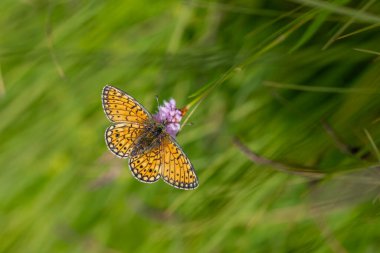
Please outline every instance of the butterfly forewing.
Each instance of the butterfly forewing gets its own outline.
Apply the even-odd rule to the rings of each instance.
[[[126,122],[143,123],[150,119],[151,117],[148,111],[140,104],[133,98],[124,92],[114,87],[110,86],[105,86],[103,90],[102,96],[103,108],[105,113],[110,121],[117,123],[118,122]]]
[[[187,190],[196,188],[198,185],[198,180],[193,167],[190,161],[186,155],[172,137],[168,135],[162,140],[161,147],[161,156],[162,161],[161,168],[161,175],[164,181],[173,186],[177,188],[183,189]]]

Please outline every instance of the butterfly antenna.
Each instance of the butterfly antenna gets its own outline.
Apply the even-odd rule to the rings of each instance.
[[[159,100],[158,95],[155,95],[155,96],[157,103],[158,108],[159,106]]]

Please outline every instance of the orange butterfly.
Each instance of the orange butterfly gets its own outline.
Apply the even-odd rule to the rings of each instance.
[[[129,167],[133,176],[141,182],[150,183],[156,182],[161,177],[167,183],[177,188],[188,190],[195,189],[198,185],[198,180],[191,162],[172,136],[167,131],[165,122],[161,122],[157,120],[140,104],[133,98],[124,92],[114,87],[108,85],[104,87],[102,94],[102,101],[104,112],[113,125],[107,128],[105,135],[106,143],[110,151],[120,158],[129,158]]]

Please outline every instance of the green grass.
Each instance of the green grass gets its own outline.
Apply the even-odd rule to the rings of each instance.
[[[357,1],[339,0],[248,1],[243,0],[220,3],[216,1],[61,1],[35,0],[23,1],[1,0],[0,29],[0,252],[339,252],[380,252],[379,194],[380,94],[380,3],[372,0]],[[111,84],[129,93],[154,113],[157,107],[155,96],[161,101],[173,97],[180,106],[191,105],[191,126],[186,126],[177,138],[194,165],[200,181],[199,187],[193,191],[183,191],[172,188],[161,181],[154,184],[142,184],[132,177],[126,160],[117,159],[107,149],[102,136],[109,123],[102,111],[100,93],[105,84]],[[251,151],[244,153],[236,138]],[[299,168],[310,171],[306,177]]]

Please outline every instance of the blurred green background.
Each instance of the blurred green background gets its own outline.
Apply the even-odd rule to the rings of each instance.
[[[0,199],[0,252],[339,252],[380,252],[379,160],[380,130],[380,2],[373,0],[303,0],[281,1],[270,0],[206,1],[147,1],[1,0],[0,5]],[[157,109],[156,94],[160,101],[175,98],[179,107],[202,100],[177,139],[193,163],[201,184],[195,191],[184,191],[173,188],[161,181],[154,184],[143,184],[133,178],[126,162],[112,155],[107,149],[103,138],[104,130],[110,125],[102,110],[100,95],[105,84],[111,84],[129,93],[154,113]]]

